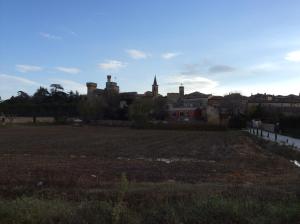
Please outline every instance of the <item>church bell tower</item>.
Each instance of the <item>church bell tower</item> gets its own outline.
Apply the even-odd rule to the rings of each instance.
[[[156,78],[156,74],[154,80],[152,87],[152,93],[153,97],[157,97],[158,95],[158,87]]]

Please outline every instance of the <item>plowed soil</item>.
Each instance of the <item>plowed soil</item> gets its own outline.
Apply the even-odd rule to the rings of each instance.
[[[288,160],[267,151],[258,145],[245,133],[238,131],[214,132],[151,130],[137,130],[128,128],[102,127],[40,126],[36,127],[26,126],[16,126],[12,127],[0,128],[0,185],[12,186],[27,185],[34,186],[39,184],[54,187],[63,187],[74,186],[84,188],[96,187],[119,180],[121,173],[125,173],[131,182],[159,182],[210,183],[234,183],[251,185],[262,184],[273,186],[287,185],[300,186],[300,169]]]

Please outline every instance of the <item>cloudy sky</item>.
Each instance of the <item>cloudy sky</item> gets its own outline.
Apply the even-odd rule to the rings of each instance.
[[[157,75],[160,93],[177,92],[179,84],[183,83],[187,92],[197,91],[219,95],[231,92],[240,92],[246,95],[253,93],[290,94],[300,94],[300,0],[294,0],[154,0],[42,0],[0,0],[0,96],[4,99],[16,94],[19,89],[32,94],[39,86],[47,87],[52,83],[60,83],[68,90],[77,90],[81,93],[85,93],[85,82],[90,81],[97,82],[100,88],[104,87],[106,75],[110,74],[119,84],[121,91],[137,91],[141,93],[151,89],[154,75]]]

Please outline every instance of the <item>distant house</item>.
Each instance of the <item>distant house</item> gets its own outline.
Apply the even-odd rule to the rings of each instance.
[[[171,93],[167,93],[166,99],[167,101],[167,108],[169,120],[182,121],[207,121],[208,123],[217,124],[223,123],[223,121],[238,116],[245,116],[247,112],[251,107],[255,107],[259,105],[267,109],[279,111],[286,114],[300,114],[300,96],[295,95],[281,96],[277,96],[265,94],[257,94],[250,97],[245,97],[238,93],[233,93],[223,96],[215,96],[198,92],[197,91],[189,94],[185,94],[183,85],[181,85],[178,92]],[[97,88],[97,84],[92,82],[87,82],[87,98],[91,98],[104,95],[106,96],[115,94],[118,95],[120,102],[120,108],[127,108],[134,100],[142,98],[149,98],[154,99],[161,96],[159,93],[159,88],[156,76],[154,78],[151,91],[147,91],[143,94],[139,94],[136,92],[121,92],[117,82],[113,82],[111,79],[111,75],[107,75],[107,80],[105,84],[105,88],[101,89]]]
[[[231,93],[229,94],[224,96],[222,100],[220,102],[220,109],[222,114],[226,114],[230,116],[237,116],[245,114],[247,112],[247,108],[248,98],[244,96],[239,93]]]
[[[208,105],[213,107],[218,108],[221,106],[222,101],[224,97],[222,96],[210,96],[208,99]]]
[[[300,113],[300,96],[296,95],[292,95],[284,96],[278,95],[278,96],[266,94],[257,94],[249,97],[248,103],[248,107],[249,109],[259,105],[267,110],[273,110],[281,112],[288,115],[292,115],[295,114]]]
[[[184,86],[181,85],[179,88],[179,92],[177,93],[168,93],[167,96],[168,111],[170,119],[173,120],[182,120],[186,121],[199,120],[205,120],[206,118],[206,109],[208,101],[208,99],[211,95],[204,94],[199,92],[195,92],[188,94],[184,94]]]
[[[208,103],[206,111],[207,117],[207,123],[210,124],[219,125],[224,124],[223,119],[222,121],[221,110],[221,105],[223,98],[222,96],[210,96],[208,99]]]

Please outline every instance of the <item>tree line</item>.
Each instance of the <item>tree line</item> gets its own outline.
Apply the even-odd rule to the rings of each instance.
[[[82,98],[77,91],[75,92],[71,91],[67,93],[64,89],[60,84],[51,84],[49,91],[47,88],[43,87],[38,88],[33,95],[29,95],[29,94],[23,91],[18,91],[17,96],[13,96],[9,99],[5,100],[0,103],[0,112],[4,113],[7,116],[30,116],[34,117],[41,116],[41,117],[50,116],[57,118],[65,116],[78,116],[78,110],[77,105]]]
[[[23,91],[18,91],[17,96],[13,96],[9,99],[0,102],[0,114],[2,113],[8,116],[20,116],[45,117],[49,116],[54,117],[56,121],[63,121],[70,117],[79,117],[87,122],[95,120],[105,119],[118,120],[127,120],[131,119],[139,122],[143,122],[150,119],[157,119],[161,120],[165,119],[167,115],[166,108],[166,101],[164,98],[150,99],[137,99],[124,102],[124,106],[120,106],[122,99],[119,93],[106,93],[89,97],[81,95],[76,91],[66,92],[61,84],[51,84],[49,90],[43,86],[39,88],[31,95]]]
[[[248,109],[247,114],[248,120],[254,119],[257,120],[261,120],[262,122],[269,123],[274,123],[272,124],[278,123],[280,131],[284,134],[290,135],[295,137],[300,138],[300,114],[298,113],[289,114],[283,113],[280,109],[276,108],[270,108],[264,107],[260,104],[258,105]]]

